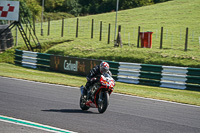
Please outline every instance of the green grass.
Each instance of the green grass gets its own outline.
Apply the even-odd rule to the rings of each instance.
[[[51,21],[50,35],[48,37],[47,35],[48,22],[43,23],[44,32],[44,36],[40,36],[40,31],[41,23],[36,23],[36,32],[41,43],[44,48],[42,52],[71,56],[100,59],[106,59],[116,61],[118,61],[151,64],[167,65],[191,67],[200,67],[200,46],[199,42],[200,32],[200,22],[199,24],[200,16],[200,0],[174,0],[163,3],[161,3],[118,12],[118,25],[122,25],[122,36],[123,48],[113,48],[114,44],[115,18],[115,12],[79,17],[79,34],[77,39],[75,36],[77,18],[71,18],[65,19],[64,33],[64,37],[61,37],[62,20]],[[152,49],[137,48],[137,44],[138,26],[141,26],[141,31],[153,31]],[[186,26],[189,28],[188,49],[187,53],[184,50]],[[163,44],[163,49],[159,49],[160,45],[160,31],[161,27],[164,27]],[[111,23],[111,44],[107,44],[107,40],[108,24]],[[103,21],[103,28],[102,41],[99,41],[100,27],[100,21]],[[91,40],[91,22],[94,18],[94,38]],[[20,47],[24,44],[21,38],[19,42]],[[63,42],[57,47],[55,42]],[[50,49],[48,47],[56,45]]]
[[[15,53],[14,48],[11,49],[5,51],[7,52],[4,52],[0,53],[0,64],[1,62],[10,63],[14,63],[14,51]]]
[[[184,90],[167,89],[167,88],[154,87],[138,85],[121,83],[116,81],[116,85],[114,91],[115,92],[132,95],[150,98],[165,100],[189,104],[196,105],[200,106],[200,92]],[[82,85],[85,85],[86,81],[86,78],[84,77],[70,75],[59,73],[52,72],[48,71],[43,71],[25,68],[11,64],[4,63],[0,63],[0,76],[3,76],[17,78],[28,80],[36,81],[55,84],[65,85],[79,87]]]
[[[164,50],[156,49],[158,50],[152,49],[136,49],[128,47],[130,46],[125,46],[121,49],[122,48],[115,48],[111,45],[103,45],[99,42],[94,41],[96,40],[90,40],[86,45],[85,43],[88,39],[75,39],[72,41],[63,43],[52,47],[46,51],[47,53],[54,54],[71,56],[84,58],[101,59],[113,61],[130,62],[140,63],[147,64],[154,64],[176,66],[195,67],[199,67],[200,63],[200,62],[194,59],[186,53],[182,52],[182,54],[180,55],[174,55],[170,52]]]

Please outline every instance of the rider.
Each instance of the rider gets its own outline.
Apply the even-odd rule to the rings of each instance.
[[[96,66],[89,71],[91,72],[87,75],[86,79],[87,77],[87,82],[85,86],[85,90],[87,90],[87,98],[89,98],[90,94],[90,86],[96,81],[98,81],[102,74],[107,73],[112,76],[112,74],[109,70],[109,64],[107,62],[103,62],[98,66]]]

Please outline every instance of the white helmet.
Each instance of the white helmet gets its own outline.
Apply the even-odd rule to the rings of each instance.
[[[105,73],[109,71],[109,64],[106,62],[102,62],[100,65],[100,71],[101,73]]]

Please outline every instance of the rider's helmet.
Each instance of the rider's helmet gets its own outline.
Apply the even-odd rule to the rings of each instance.
[[[100,71],[102,74],[108,72],[109,70],[109,64],[106,62],[102,62],[100,65]]]

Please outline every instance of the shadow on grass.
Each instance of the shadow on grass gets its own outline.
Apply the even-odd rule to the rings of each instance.
[[[66,42],[70,42],[75,40],[63,40],[61,41],[52,42],[50,43],[54,45]]]

